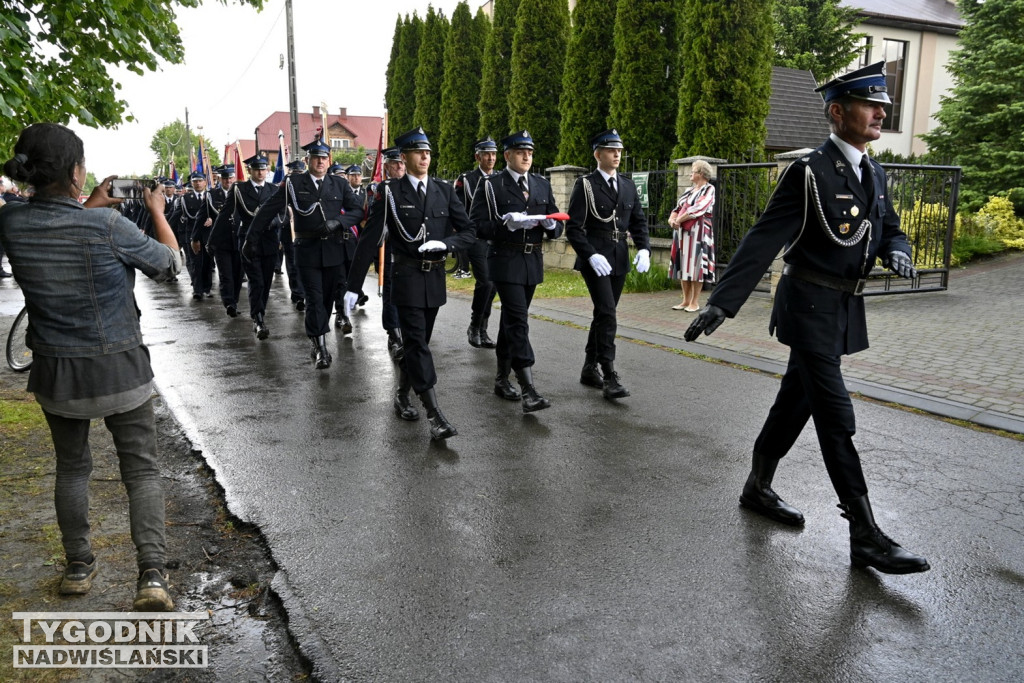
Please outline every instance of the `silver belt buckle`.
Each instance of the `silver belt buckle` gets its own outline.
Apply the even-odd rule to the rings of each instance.
[[[433,265],[432,261],[425,260],[421,260],[420,264],[420,268],[421,272],[428,272],[432,269]]]
[[[855,296],[863,296],[863,291],[867,281],[866,279],[858,279],[853,294]]]
[[[534,246],[532,243],[525,243],[524,246],[523,252],[524,254],[528,254],[532,253]]]

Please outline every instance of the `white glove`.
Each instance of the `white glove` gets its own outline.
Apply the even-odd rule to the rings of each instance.
[[[588,261],[595,273],[599,276],[607,276],[611,274],[612,268],[607,259],[602,254],[595,254],[589,257]]]
[[[349,291],[344,294],[343,300],[344,310],[344,317],[349,317],[349,313],[355,306],[359,298],[359,293]]]
[[[643,249],[638,251],[633,260],[633,263],[638,273],[644,273],[648,271],[650,267],[650,251],[646,249]]]
[[[438,240],[429,240],[419,247],[418,250],[420,253],[429,252],[446,252],[448,249],[447,245],[442,241]]]
[[[502,218],[507,228],[511,231],[520,230],[530,228],[536,225],[536,220],[527,220],[527,214],[520,212],[512,212],[503,215]]]
[[[554,230],[557,226],[557,222],[553,219],[545,219],[539,223],[542,228],[546,230]]]

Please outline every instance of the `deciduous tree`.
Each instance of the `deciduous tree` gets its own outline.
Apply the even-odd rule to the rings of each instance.
[[[120,86],[108,72],[110,66],[122,66],[137,74],[155,70],[160,59],[176,65],[184,60],[184,51],[175,18],[175,9],[198,7],[202,0],[157,0],[141,3],[130,0],[105,0],[101,2],[82,2],[78,0],[5,0],[0,6],[0,43],[3,55],[0,71],[0,149],[10,149],[22,128],[33,122],[44,121],[67,123],[73,117],[83,124],[94,127],[112,126],[133,118],[125,113],[128,103],[118,97]],[[265,0],[237,0],[242,4],[261,9]]]

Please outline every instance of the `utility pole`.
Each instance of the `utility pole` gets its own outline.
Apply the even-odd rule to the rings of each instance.
[[[291,155],[293,160],[298,158],[298,150],[300,149],[296,81],[294,46],[294,37],[292,11],[292,0],[286,0],[287,51],[288,65],[291,145]]]

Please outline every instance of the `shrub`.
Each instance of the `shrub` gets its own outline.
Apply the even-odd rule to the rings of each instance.
[[[985,230],[1009,248],[1016,249],[1024,249],[1024,221],[1015,214],[1014,205],[1009,198],[996,196],[990,198],[978,213],[977,220]]]

